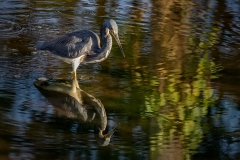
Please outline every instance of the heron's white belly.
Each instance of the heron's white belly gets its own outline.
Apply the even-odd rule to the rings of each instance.
[[[82,55],[82,56],[75,58],[66,58],[52,54],[51,55],[56,58],[65,62],[65,63],[72,64],[78,62],[76,63],[80,63],[80,59],[83,58],[81,57],[85,55]]]

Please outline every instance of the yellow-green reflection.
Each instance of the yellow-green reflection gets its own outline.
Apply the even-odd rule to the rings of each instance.
[[[141,113],[142,118],[151,117],[153,125],[150,126],[151,133],[150,140],[151,146],[149,152],[151,159],[174,159],[174,157],[178,159],[189,159],[194,155],[202,140],[204,129],[201,122],[208,112],[208,108],[214,105],[218,97],[211,86],[211,80],[219,77],[218,72],[223,68],[217,64],[210,58],[210,50],[217,42],[217,38],[219,29],[213,26],[206,27],[208,22],[212,20],[207,18],[204,24],[205,28],[202,28],[202,34],[198,35],[195,34],[200,24],[191,22],[198,18],[191,15],[185,12],[186,7],[194,9],[189,2],[178,2],[176,6],[176,1],[168,1],[167,5],[163,6],[161,13],[164,17],[161,21],[161,26],[156,25],[153,29],[153,37],[158,45],[154,43],[152,50],[155,57],[159,56],[158,52],[159,48],[164,52],[160,54],[164,55],[161,60],[155,63],[156,68],[153,72],[156,73],[150,77],[149,82],[152,92],[145,94],[145,105]],[[149,71],[141,67],[142,73],[135,72],[135,84],[138,85],[144,81],[141,77],[144,73],[149,75]],[[165,4],[163,2],[153,2],[156,6]],[[159,30],[163,30],[167,32],[160,37]],[[160,19],[155,18],[157,23]],[[154,88],[159,88],[157,92]]]

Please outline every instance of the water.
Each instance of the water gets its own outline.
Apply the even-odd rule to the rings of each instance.
[[[239,50],[240,46],[240,2],[236,0],[188,1],[167,0],[163,1],[99,1],[95,0],[87,1],[56,1],[0,0],[0,141],[0,159],[107,159],[168,159],[240,159],[240,153],[239,133],[240,129],[240,94],[239,90],[240,82]],[[110,131],[114,126],[120,123],[108,146],[100,146],[96,138],[94,127],[95,123],[85,123],[80,118],[64,114],[45,97],[41,94],[34,84],[39,77],[45,77],[71,85],[71,66],[53,58],[42,52],[35,52],[35,46],[38,41],[52,39],[69,32],[81,29],[89,29],[99,34],[99,30],[103,20],[108,18],[115,19],[119,27],[119,35],[126,57],[124,58],[115,41],[110,55],[107,60],[98,64],[80,66],[77,71],[79,85],[82,90],[100,101],[104,107],[107,117],[106,131]]]

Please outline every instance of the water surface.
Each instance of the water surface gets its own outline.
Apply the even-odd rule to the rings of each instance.
[[[164,159],[240,159],[240,99],[240,67],[239,63],[240,35],[240,2],[236,0],[186,1],[171,0],[155,1],[113,1],[101,0],[77,1],[73,0],[61,1],[1,0],[0,5],[0,138],[0,159],[107,159]],[[38,41],[50,40],[66,33],[82,29],[90,29],[98,34],[103,21],[110,18],[114,19],[119,27],[119,36],[126,55],[124,59],[115,41],[110,55],[108,59],[98,64],[80,66],[77,71],[80,88],[85,92],[93,96],[103,104],[107,117],[106,131],[110,131],[116,124],[120,123],[108,146],[99,146],[95,137],[94,124],[84,123],[78,118],[64,115],[42,95],[34,85],[37,78],[43,77],[71,84],[71,65],[65,63],[54,58],[43,52],[35,52],[35,46]]]

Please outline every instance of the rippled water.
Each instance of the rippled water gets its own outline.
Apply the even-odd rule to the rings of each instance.
[[[83,1],[41,1],[19,0],[0,0],[0,149],[0,159],[124,159],[239,159],[240,155],[240,102],[239,98],[240,74],[239,56],[240,42],[240,4],[239,0],[185,1],[172,0],[154,1],[99,1],[95,0]],[[39,77],[47,77],[51,83],[58,82],[62,88],[71,86],[71,66],[50,56],[43,52],[37,52],[34,47],[38,41],[49,40],[69,32],[84,29],[90,29],[98,34],[103,21],[109,18],[115,19],[119,27],[119,36],[127,57],[123,57],[115,41],[110,55],[108,59],[98,64],[80,66],[77,71],[81,94],[69,100],[69,94],[64,99],[63,93],[48,93],[46,97],[33,85]],[[110,144],[106,146],[99,145],[97,123],[104,122],[100,117],[105,113],[107,117],[105,134],[121,123],[111,138]],[[52,102],[53,97],[59,94],[60,100],[67,100],[57,104]],[[79,104],[78,111],[69,103]],[[103,106],[100,113],[98,106]]]

